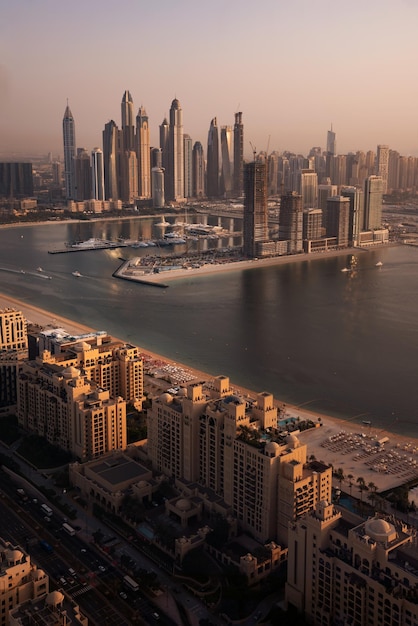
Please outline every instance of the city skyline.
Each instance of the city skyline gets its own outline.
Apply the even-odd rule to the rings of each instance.
[[[158,146],[159,127],[176,97],[182,105],[184,132],[205,146],[208,124],[216,116],[219,127],[233,124],[235,112],[242,111],[245,119],[244,157],[251,158],[251,143],[260,151],[268,149],[306,154],[312,146],[326,147],[326,135],[332,124],[340,154],[358,150],[375,150],[380,143],[407,155],[417,155],[415,112],[418,90],[407,71],[416,49],[414,29],[418,8],[412,1],[354,2],[348,7],[326,0],[314,4],[301,0],[285,6],[267,0],[255,10],[252,2],[232,0],[226,7],[217,0],[209,6],[182,0],[175,5],[165,2],[143,8],[125,0],[117,5],[93,0],[87,5],[76,0],[63,21],[62,9],[50,0],[36,3],[4,1],[2,13],[0,80],[0,154],[62,153],[61,119],[67,98],[77,126],[77,145],[90,151],[101,143],[103,128],[112,118],[120,126],[120,97],[126,90],[132,94],[135,116],[142,105],[148,111],[151,146]]]

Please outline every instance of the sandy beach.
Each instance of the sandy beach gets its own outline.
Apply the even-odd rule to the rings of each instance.
[[[362,254],[368,251],[363,250],[347,248],[339,250],[330,250],[325,252],[315,253],[303,253],[295,255],[287,255],[271,257],[259,259],[252,259],[227,262],[209,263],[205,263],[199,267],[191,267],[168,270],[160,269],[159,273],[154,273],[147,268],[140,265],[140,257],[127,260],[114,272],[114,276],[122,279],[154,285],[163,286],[167,286],[170,281],[186,278],[229,272],[239,271],[248,269],[279,265],[303,261],[313,261],[325,258],[340,256],[348,256],[354,252]]]
[[[308,458],[312,455],[317,459],[331,465],[336,469],[341,468],[345,476],[352,475],[353,495],[356,495],[356,479],[361,476],[366,484],[373,483],[378,491],[384,491],[418,478],[418,439],[408,438],[380,429],[372,428],[370,423],[339,419],[308,410],[302,406],[285,404],[275,397],[275,403],[282,411],[281,419],[312,419],[319,427],[296,434],[301,442],[308,444]],[[46,328],[61,328],[74,335],[102,329],[93,329],[61,316],[55,316],[46,310],[25,303],[0,293],[0,309],[11,308],[22,312],[30,323]],[[184,386],[193,381],[210,382],[214,376],[179,363],[167,357],[143,349],[139,347],[145,363],[150,364],[157,375],[170,375],[172,385]],[[267,390],[262,389],[252,390],[237,386],[231,381],[234,392],[250,398],[255,398],[257,394]],[[156,377],[152,382],[151,393],[158,393],[161,388]],[[348,491],[348,480],[342,482],[342,488]],[[218,374],[228,376],[228,372],[219,372]]]

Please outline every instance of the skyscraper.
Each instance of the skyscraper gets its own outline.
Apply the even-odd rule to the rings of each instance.
[[[170,110],[169,136],[168,141],[168,160],[166,174],[166,185],[168,196],[167,200],[180,201],[184,199],[184,155],[183,132],[183,126],[182,109],[178,100],[173,99]]]
[[[151,172],[152,180],[152,190],[153,208],[163,208],[165,203],[164,184],[164,169],[157,166],[152,168]]]
[[[317,208],[318,196],[318,178],[316,172],[310,169],[302,169],[299,173],[299,179],[298,192],[302,197],[302,209],[311,208]]]
[[[65,196],[67,200],[75,199],[75,164],[74,160],[76,156],[75,122],[68,104],[67,104],[64,115],[63,122],[63,135],[64,157]]]
[[[196,141],[193,147],[192,161],[193,179],[193,197],[198,198],[202,198],[205,194],[205,169],[204,154],[203,147],[201,142]]]
[[[350,202],[349,234],[349,244],[356,246],[359,244],[359,234],[363,228],[364,220],[364,197],[363,190],[358,187],[346,187],[341,190],[341,195],[349,198]]]
[[[74,199],[78,201],[82,201],[91,199],[92,191],[92,173],[89,153],[83,148],[79,148],[77,151],[77,155],[74,161],[75,163],[75,178],[76,182],[75,197]]]
[[[340,196],[333,196],[328,199],[327,204],[326,231],[326,237],[335,237],[337,240],[337,245],[345,247],[348,246],[349,240],[350,210],[350,200],[348,197]]]
[[[288,241],[288,254],[303,252],[303,219],[302,196],[294,192],[289,192],[281,197],[281,201],[279,229],[279,238],[284,241]]]
[[[236,196],[241,196],[243,192],[243,155],[244,151],[243,147],[244,143],[244,129],[242,121],[242,112],[235,113],[234,136],[234,173],[233,171],[234,179],[234,192]]]
[[[150,144],[149,121],[144,107],[140,106],[136,119],[136,146],[138,166],[138,198],[147,199],[151,197],[151,176],[150,153]]]
[[[192,197],[193,173],[192,175],[192,138],[187,134],[183,134],[184,148],[184,197],[188,198]]]
[[[134,138],[135,133],[134,120],[134,105],[132,97],[129,91],[126,90],[123,95],[121,105],[121,119],[122,123],[123,145],[123,151],[130,151],[135,149]]]
[[[211,121],[208,133],[207,154],[207,196],[211,198],[219,197],[219,139],[217,121],[216,117],[211,120]]]
[[[231,126],[222,126],[220,138],[221,140],[221,155],[222,159],[221,174],[221,194],[224,194],[227,198],[231,196],[233,189],[232,169],[233,167],[233,130]]]
[[[370,176],[365,180],[364,193],[364,231],[373,230],[381,228],[382,224],[382,208],[383,186],[383,182],[381,176]]]
[[[388,181],[389,167],[389,145],[377,145],[377,175],[382,178],[382,185],[383,195],[387,192]]]
[[[92,179],[92,198],[96,200],[105,200],[104,189],[104,172],[103,153],[100,148],[97,147],[92,150],[91,157]]]
[[[105,200],[119,200],[119,179],[118,172],[119,168],[118,164],[119,158],[119,152],[118,148],[119,144],[119,131],[116,123],[111,119],[105,126],[103,133],[103,149],[105,192]]]
[[[265,161],[253,161],[244,165],[244,208],[243,231],[243,254],[251,258],[257,256],[257,243],[268,241],[268,221],[267,198],[267,166]]]
[[[332,125],[331,123],[331,128],[327,133],[327,148],[326,150],[329,155],[334,156],[336,155],[336,134],[332,129]]]

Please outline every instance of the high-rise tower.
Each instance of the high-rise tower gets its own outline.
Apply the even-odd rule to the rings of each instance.
[[[233,150],[233,131],[231,126],[221,126],[221,155],[222,159],[221,176],[221,193],[226,195],[226,197],[231,197],[232,189],[233,180],[232,182]]]
[[[63,135],[64,157],[64,166],[65,188],[66,200],[75,199],[75,165],[76,149],[75,126],[74,119],[68,104],[67,104],[64,115],[63,122]]]
[[[288,254],[298,253],[303,251],[303,219],[302,196],[294,192],[289,192],[281,197],[280,219],[279,228],[279,238],[284,241],[288,241]]]
[[[151,177],[150,154],[150,142],[149,123],[145,108],[141,106],[138,111],[136,119],[136,134],[138,170],[138,194],[140,198],[147,199],[151,197]]]
[[[389,145],[377,145],[377,175],[382,178],[383,193],[387,192],[388,181],[389,165]]]
[[[104,172],[103,153],[100,148],[97,147],[92,150],[91,157],[92,179],[92,198],[96,200],[105,200],[104,189]]]
[[[205,167],[203,146],[200,141],[196,141],[193,147],[192,161],[193,181],[193,197],[198,198],[202,198],[205,194]]]
[[[241,196],[243,192],[243,155],[244,129],[242,121],[242,112],[235,113],[234,136],[234,194],[237,196]]]
[[[184,156],[183,133],[183,128],[182,109],[178,100],[174,99],[171,104],[170,113],[168,151],[168,159],[166,176],[167,180],[167,184],[168,200],[180,201],[184,199]]]
[[[192,173],[192,138],[187,134],[183,134],[184,148],[184,195],[186,199],[192,197],[193,174]]]
[[[118,147],[119,143],[119,131],[116,123],[111,119],[105,126],[103,133],[103,152],[105,188],[105,200],[119,200],[119,180],[118,171],[119,151]]]
[[[382,208],[383,186],[383,182],[381,176],[370,176],[365,180],[364,191],[364,230],[368,231],[381,228],[382,224]]]
[[[326,150],[329,155],[334,156],[336,155],[336,133],[332,130],[332,126],[331,124],[331,128],[327,133],[327,148]]]
[[[134,124],[134,106],[132,97],[129,91],[126,90],[123,95],[121,105],[121,119],[122,123],[123,145],[123,151],[130,151],[135,149],[134,140],[135,129]]]
[[[257,255],[257,242],[266,242],[268,239],[268,221],[267,198],[267,166],[265,161],[253,161],[244,165],[244,208],[243,231],[243,254],[248,257],[252,258]]]
[[[210,198],[215,198],[219,196],[219,136],[216,116],[211,121],[208,133],[207,156],[207,196]]]

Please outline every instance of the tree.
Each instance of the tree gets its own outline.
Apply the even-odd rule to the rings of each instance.
[[[342,482],[344,479],[345,478],[344,473],[342,468],[338,468],[335,473],[335,478],[339,481],[340,489],[341,489]]]
[[[368,485],[368,489],[370,492],[368,499],[370,499],[373,508],[375,505],[376,499],[376,495],[377,487],[374,482],[369,482]]]
[[[352,495],[352,491],[353,481],[352,483],[354,476],[352,474],[348,474],[347,476],[348,484],[349,488],[350,496]]]
[[[368,489],[368,488],[363,477],[358,477],[356,483],[357,481],[359,492],[360,490],[360,495],[361,505],[363,502],[363,491],[369,490]]]

